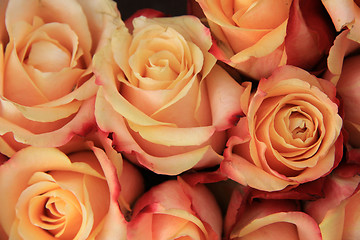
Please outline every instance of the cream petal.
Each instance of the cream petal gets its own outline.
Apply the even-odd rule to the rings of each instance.
[[[255,1],[250,7],[246,9],[246,12],[235,12],[233,18],[234,22],[241,28],[254,29],[273,29],[277,27],[284,21],[288,18],[291,1],[289,0],[279,1],[273,0],[271,1]],[[269,11],[270,8],[273,11]]]
[[[332,19],[337,31],[341,31],[345,26],[353,22],[355,13],[354,12],[354,1],[352,0],[347,0],[343,1],[337,0],[322,0],[322,2],[325,7],[329,13],[329,14]]]
[[[243,110],[241,104],[241,98],[243,93],[245,89],[233,79],[219,66],[215,65],[213,69],[210,73],[205,79],[206,84],[210,101],[212,114],[212,123],[216,128],[220,130],[225,129],[233,125],[236,118],[242,114]]]
[[[232,233],[232,237],[243,237],[250,233],[268,225],[279,222],[294,224],[297,228],[289,235],[295,238],[297,234],[298,239],[302,240],[309,239],[322,239],[320,231],[318,226],[316,222],[308,215],[304,213],[300,212],[281,212],[279,213],[275,213],[270,215],[263,218],[259,218],[254,220],[248,225],[239,231]],[[255,237],[250,239],[256,239]]]
[[[257,58],[265,56],[269,54],[275,50],[277,48],[283,44],[285,36],[287,21],[284,21],[281,25],[266,35],[262,38],[255,44],[248,48],[241,51],[232,57],[231,56],[231,61],[235,63],[237,63],[242,62],[247,60],[251,57],[257,57]]]
[[[14,134],[14,138],[21,143],[44,147],[56,147],[64,144],[70,140],[74,135],[84,135],[95,123],[94,113],[89,109],[93,109],[95,99],[90,99],[83,103],[78,112],[72,119],[65,119],[65,125],[62,121],[60,127],[58,122],[55,122],[53,125],[48,122],[43,125],[39,123],[34,124],[34,122],[27,120],[21,120],[23,118],[16,117],[22,121],[20,126],[4,118],[0,117],[0,135],[11,132]],[[21,126],[25,123],[25,126]]]
[[[146,140],[156,144],[161,144],[167,146],[185,146],[200,145],[209,140],[209,139],[214,133],[215,129],[211,126],[207,127],[180,128],[176,128],[164,126],[149,126],[145,127],[128,122],[130,128],[136,132],[137,132]]]

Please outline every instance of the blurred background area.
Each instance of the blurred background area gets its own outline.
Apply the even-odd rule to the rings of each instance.
[[[138,10],[141,9],[145,8],[149,8],[157,10],[162,12],[166,15],[171,16],[177,16],[186,14],[186,10],[187,0],[116,0],[119,9],[123,20],[125,20]]]

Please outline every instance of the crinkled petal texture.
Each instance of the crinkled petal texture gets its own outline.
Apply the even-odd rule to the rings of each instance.
[[[132,240],[142,239],[157,240],[170,239],[221,240],[222,216],[215,199],[208,189],[203,185],[199,184],[192,187],[180,178],[177,180],[171,180],[163,183],[152,188],[141,197],[135,204],[132,218],[128,225],[128,232],[127,239]]]
[[[324,239],[335,240],[345,240],[358,239],[360,238],[360,234],[358,230],[360,226],[360,218],[359,209],[360,193],[358,188],[360,181],[360,175],[350,176],[342,176],[337,172],[330,177],[327,181],[324,190],[325,197],[321,199],[308,203],[305,207],[305,211],[313,217],[318,222]],[[339,171],[346,171],[350,170],[345,168]],[[354,168],[351,165],[350,168]]]
[[[67,154],[55,148],[46,148],[28,147],[21,150],[0,167],[0,199],[1,203],[0,210],[0,224],[10,239],[96,239],[126,239],[126,222],[118,204],[120,199],[130,200],[132,196],[126,196],[128,191],[120,191],[128,182],[131,187],[133,182],[139,182],[133,179],[137,174],[120,178],[120,174],[127,171],[134,172],[134,168],[129,165],[123,165],[121,155],[111,148],[111,140],[103,138],[104,149],[95,146],[93,142],[87,142],[87,148]]]
[[[338,113],[335,95],[335,87],[329,82],[315,77],[300,68],[285,66],[276,70],[270,78],[261,80],[257,90],[252,98],[245,118],[241,118],[239,124],[231,130],[230,137],[224,155],[225,159],[222,163],[222,171],[231,178],[241,183],[261,190],[272,191],[280,190],[290,185],[295,185],[315,180],[331,171],[338,163],[342,156],[342,137],[340,133],[342,126],[342,120]]]
[[[98,0],[94,1],[72,0],[58,1],[15,0],[9,2],[6,9],[6,30],[9,36],[9,41],[6,47],[4,56],[1,60],[0,92],[1,96],[0,113],[0,133],[7,142],[16,149],[23,148],[17,142],[45,147],[59,146],[67,142],[74,134],[83,132],[90,124],[94,124],[93,109],[93,104],[85,103],[95,96],[97,88],[91,68],[93,55],[97,50],[110,35],[114,28],[122,24],[115,3],[109,0],[104,1]]]
[[[97,97],[95,111],[97,123],[103,131],[112,132],[116,149],[125,153],[129,159],[157,173],[175,175],[194,167],[198,168],[217,165],[221,160],[226,138],[224,130],[234,125],[237,116],[242,113],[240,100],[245,88],[240,85],[221,68],[215,64],[216,60],[208,51],[211,45],[211,38],[209,30],[196,18],[191,16],[180,16],[182,17],[148,19],[144,17],[135,18],[133,22],[134,29],[131,35],[126,28],[121,28],[115,32],[110,44],[101,51],[95,55],[95,71],[98,77],[97,81],[101,85]]]
[[[232,198],[231,198],[226,218],[227,224],[233,224],[229,233],[228,239],[233,240],[256,240],[260,239],[283,240],[291,239],[298,240],[305,240],[312,239],[320,240],[322,239],[319,227],[315,220],[310,216],[305,213],[300,211],[295,201],[285,200],[263,200],[255,201],[245,206],[240,194],[233,194]],[[231,220],[229,216],[238,213],[236,217]]]

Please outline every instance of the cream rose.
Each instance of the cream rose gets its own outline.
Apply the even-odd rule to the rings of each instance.
[[[252,97],[245,118],[241,118],[237,126],[231,129],[230,136],[224,155],[225,159],[221,164],[222,171],[234,180],[240,183],[260,190],[271,191],[281,190],[288,186],[296,186],[303,183],[315,180],[328,173],[340,162],[342,155],[342,135],[340,134],[342,126],[342,119],[338,114],[337,100],[335,96],[335,86],[328,81],[316,77],[299,68],[289,66],[285,66],[278,69],[267,79],[262,79],[256,91]]]
[[[299,204],[295,201],[289,200],[266,200],[262,199],[254,201],[251,204],[243,200],[243,196],[236,189],[230,201],[225,219],[226,239],[233,240],[255,240],[268,239],[272,240],[279,239],[287,239],[291,240],[300,239],[312,239],[321,240],[323,239],[318,225],[314,219],[300,210]]]
[[[9,36],[9,42],[5,47],[5,56],[0,61],[1,65],[0,88],[0,134],[7,145],[6,153],[9,157],[17,150],[27,145],[51,147],[62,145],[71,139],[73,135],[86,133],[91,126],[95,124],[93,113],[94,99],[97,89],[92,71],[92,56],[102,44],[102,42],[110,36],[113,29],[122,24],[114,1],[106,0],[85,1],[81,0],[46,0],[42,1],[32,0],[11,0],[7,5],[5,13],[6,30]]]
[[[323,238],[327,240],[351,240],[360,238],[359,228],[360,226],[360,218],[359,214],[360,208],[359,204],[360,198],[360,193],[358,188],[360,181],[359,170],[358,166],[350,166],[342,167],[339,169],[327,179],[325,186],[323,190],[325,197],[312,202],[308,202],[305,206],[305,211],[313,217],[319,224]],[[358,169],[356,174],[353,173],[355,169]]]
[[[127,240],[147,239],[149,240],[166,239],[188,239],[221,240],[222,218],[221,213],[215,199],[209,190],[203,185],[199,184],[192,187],[180,178],[177,180],[170,180],[153,187],[140,198],[135,204],[132,218],[128,226],[128,231]]]
[[[202,9],[216,42],[210,51],[219,59],[241,71],[242,73],[259,80],[263,77],[268,77],[276,67],[288,64],[304,68],[308,70],[313,70],[327,53],[332,43],[334,35],[334,30],[328,24],[329,19],[323,6],[318,1],[280,0],[257,0],[245,1],[223,0],[196,0]]]
[[[192,168],[199,168],[217,165],[221,161],[226,137],[224,130],[232,126],[242,112],[240,99],[244,89],[221,68],[215,64],[216,60],[208,51],[211,46],[211,38],[208,29],[200,23],[199,19],[191,16],[151,19],[143,17],[135,18],[133,22],[134,31],[130,34],[127,28],[122,28],[114,34],[110,44],[95,56],[95,71],[97,75],[97,82],[101,85],[97,97],[95,109],[96,120],[102,130],[113,133],[114,145],[117,150],[125,153],[128,159],[140,164],[157,173],[175,175]]]
[[[141,176],[132,165],[123,161],[121,156],[111,146],[111,141],[100,134],[100,147],[92,141],[83,142],[78,146],[85,146],[86,148],[81,147],[75,151],[73,147],[71,153],[66,154],[58,149],[50,148],[26,147],[15,154],[6,162],[0,166],[0,224],[9,239],[126,239],[126,221],[120,208],[126,209],[142,188],[142,181],[137,179]]]

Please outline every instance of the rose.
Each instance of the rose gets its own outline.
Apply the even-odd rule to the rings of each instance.
[[[231,129],[230,135],[224,155],[224,160],[221,164],[222,171],[232,179],[240,183],[258,189],[268,191],[275,191],[283,189],[288,186],[294,186],[315,180],[329,173],[339,162],[342,156],[342,137],[340,133],[342,126],[342,120],[338,113],[338,109],[334,86],[328,81],[316,77],[299,68],[289,66],[285,66],[278,69],[267,79],[260,80],[257,90],[252,97],[245,118],[241,118],[237,126]]]
[[[133,209],[133,215],[128,227],[128,240],[137,239],[183,239],[221,239],[222,218],[220,210],[215,199],[208,189],[204,185],[200,184],[193,187],[189,185],[179,177],[178,180],[170,180],[155,186],[138,199]]]
[[[328,52],[334,36],[334,31],[328,23],[329,19],[323,6],[317,1],[280,0],[266,1],[257,0],[247,1],[240,1],[228,0],[224,1],[216,0],[196,0],[202,9],[206,17],[215,39],[215,43],[211,51],[218,59],[238,69],[244,74],[248,75],[256,79],[263,77],[268,77],[275,68],[287,64],[294,65],[309,70],[313,70],[316,66]]]
[[[233,240],[245,240],[249,239],[254,240],[267,238],[268,239],[322,239],[319,227],[313,218],[301,211],[298,203],[290,200],[272,200],[260,199],[248,204],[245,197],[237,190],[235,190],[230,201],[225,221],[226,239]]]
[[[111,42],[102,51],[95,55],[95,72],[98,77],[98,82],[101,86],[97,96],[95,111],[97,123],[103,131],[113,133],[114,145],[117,150],[122,152],[132,161],[142,165],[157,173],[175,175],[192,168],[198,168],[217,165],[221,160],[226,136],[224,130],[232,126],[242,112],[241,107],[240,97],[244,89],[221,68],[215,64],[216,59],[208,52],[211,45],[210,33],[207,28],[203,26],[197,18],[189,16],[150,19],[143,17],[135,18],[133,22],[134,30],[131,35],[126,28],[122,28],[115,32]]]
[[[116,3],[109,0],[103,1],[98,0],[94,1],[70,0],[61,1],[11,0],[6,7],[6,30],[9,36],[9,42],[6,46],[4,60],[0,60],[1,65],[0,88],[0,135],[7,145],[6,155],[10,156],[19,149],[27,145],[53,147],[62,145],[71,139],[74,134],[85,134],[91,126],[95,124],[93,113],[94,98],[97,88],[91,67],[93,55],[101,45],[103,41],[109,37],[113,29],[122,24],[116,7]],[[3,0],[1,6],[5,5]],[[5,11],[2,7],[0,11]]]
[[[138,180],[140,175],[132,165],[122,161],[121,155],[111,148],[111,140],[99,134],[100,146],[95,145],[94,141],[84,141],[71,147],[72,151],[67,154],[55,148],[39,148],[30,146],[19,151],[0,167],[0,225],[10,239],[117,239],[126,239],[126,222],[120,208],[125,209],[137,196],[142,187],[142,182]]]
[[[358,230],[360,221],[359,213],[360,209],[359,207],[360,195],[358,189],[360,181],[359,171],[359,167],[348,165],[348,166],[340,168],[327,179],[325,186],[323,190],[325,197],[315,201],[309,202],[305,205],[305,211],[313,217],[318,222],[324,239],[329,240],[342,240],[359,239],[360,235]],[[357,168],[357,173],[355,173]]]

